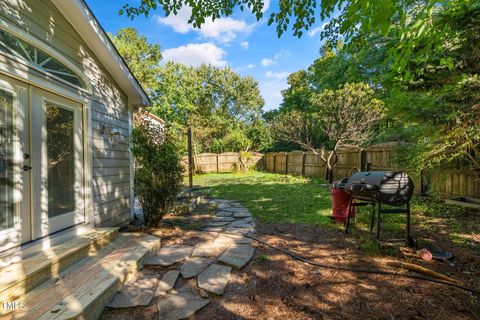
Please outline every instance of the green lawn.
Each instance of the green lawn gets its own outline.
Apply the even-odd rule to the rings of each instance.
[[[323,180],[254,171],[244,173],[235,173],[203,174],[194,176],[194,185],[199,186],[211,187],[210,196],[215,197],[237,200],[250,210],[257,219],[266,222],[301,223],[337,227],[342,227],[342,224],[332,224],[330,219],[331,211],[331,203],[330,190],[325,187],[326,182]],[[384,226],[385,230],[402,233],[405,226],[405,215],[389,215],[384,217]],[[369,222],[369,215],[366,208],[356,208],[360,209],[357,220],[357,228],[367,229]],[[412,217],[415,224],[416,218]]]
[[[322,180],[253,171],[244,173],[204,174],[194,176],[194,185],[212,188],[209,196],[237,200],[250,210],[256,219],[265,222],[274,222],[300,224],[308,224],[331,228],[343,229],[343,225],[331,223],[331,201],[329,189],[325,187],[326,182]],[[412,200],[412,223],[417,233],[431,231],[435,232],[435,224],[430,223],[435,219],[447,225],[453,243],[471,243],[471,233],[477,229],[467,228],[464,219],[458,219],[465,215],[465,209],[447,206],[441,202],[415,196]],[[379,249],[378,243],[371,241],[368,230],[369,222],[369,213],[367,208],[363,207],[357,213],[356,223],[353,227],[354,233],[360,236],[360,247],[373,254],[377,254]],[[383,229],[398,238],[403,237],[405,228],[405,215],[383,215]]]
[[[208,186],[212,188],[210,196],[236,200],[240,202],[251,211],[256,218],[266,222],[271,221],[294,223],[302,223],[326,225],[330,223],[330,191],[321,185],[326,181],[313,179],[252,171],[245,173],[206,174],[194,176],[194,185]]]

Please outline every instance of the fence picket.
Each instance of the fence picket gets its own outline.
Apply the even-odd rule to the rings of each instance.
[[[348,177],[351,173],[359,169],[364,171],[368,166],[372,171],[405,170],[414,180],[416,193],[422,192],[423,187],[428,185],[428,189],[442,196],[463,196],[480,198],[480,173],[464,169],[442,169],[434,170],[429,173],[419,173],[414,170],[395,166],[396,149],[391,143],[384,146],[380,145],[371,146],[364,149],[338,151],[338,161],[334,171],[334,179],[337,180]],[[326,168],[318,156],[311,152],[293,151],[288,153],[284,152],[263,154],[254,152],[248,164],[258,169],[283,174],[301,175],[307,177],[324,178]],[[195,155],[195,169],[197,173],[230,172],[240,169],[240,160],[239,153],[230,152],[218,154],[208,153]]]

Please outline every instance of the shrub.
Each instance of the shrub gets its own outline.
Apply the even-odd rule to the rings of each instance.
[[[183,178],[183,167],[181,164],[181,157],[179,153],[178,142],[173,134],[172,135],[166,126],[158,126],[149,121],[145,114],[141,113],[136,115],[135,120],[135,127],[132,134],[132,152],[135,158],[136,163],[135,168],[135,180],[134,189],[143,208],[145,224],[150,227],[156,226],[170,207],[174,204],[177,195],[181,189]]]

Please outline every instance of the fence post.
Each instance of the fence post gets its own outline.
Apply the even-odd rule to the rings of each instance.
[[[288,172],[288,159],[289,153],[285,153],[285,173],[287,176]]]
[[[306,153],[304,152],[302,152],[302,159],[301,174],[303,176],[305,176],[305,169]]]
[[[360,153],[359,157],[360,163],[359,161],[360,168],[359,166],[360,171],[365,171],[366,167],[366,160],[367,162],[366,156],[366,152],[363,148],[358,152]]]
[[[219,157],[217,153],[216,156],[216,172],[219,173]]]
[[[276,171],[276,153],[273,153],[273,173],[277,172]]]
[[[193,177],[194,165],[193,161],[192,142],[192,132],[191,127],[188,127],[187,132],[188,153],[188,165],[189,185],[190,190],[193,186]]]

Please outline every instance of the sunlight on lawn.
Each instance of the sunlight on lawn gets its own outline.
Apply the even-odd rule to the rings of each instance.
[[[254,216],[264,222],[302,223],[328,226],[341,229],[344,225],[331,223],[331,201],[330,190],[325,187],[326,181],[319,179],[312,179],[296,176],[292,176],[255,171],[236,173],[219,173],[194,175],[194,185],[211,187],[210,196],[236,200],[240,202],[251,211]],[[405,215],[388,215],[383,218],[385,230],[401,234],[405,227]],[[356,227],[364,230],[368,229],[370,216],[368,208],[358,208]],[[417,217],[413,214],[412,223],[417,224]]]
[[[245,173],[230,173],[195,175],[194,180],[194,185],[208,186],[212,188],[210,196],[237,200],[249,209],[256,218],[262,221],[277,222],[300,223],[330,225],[331,206],[329,189],[322,187],[326,182],[318,179],[310,179],[299,177],[253,171]]]

